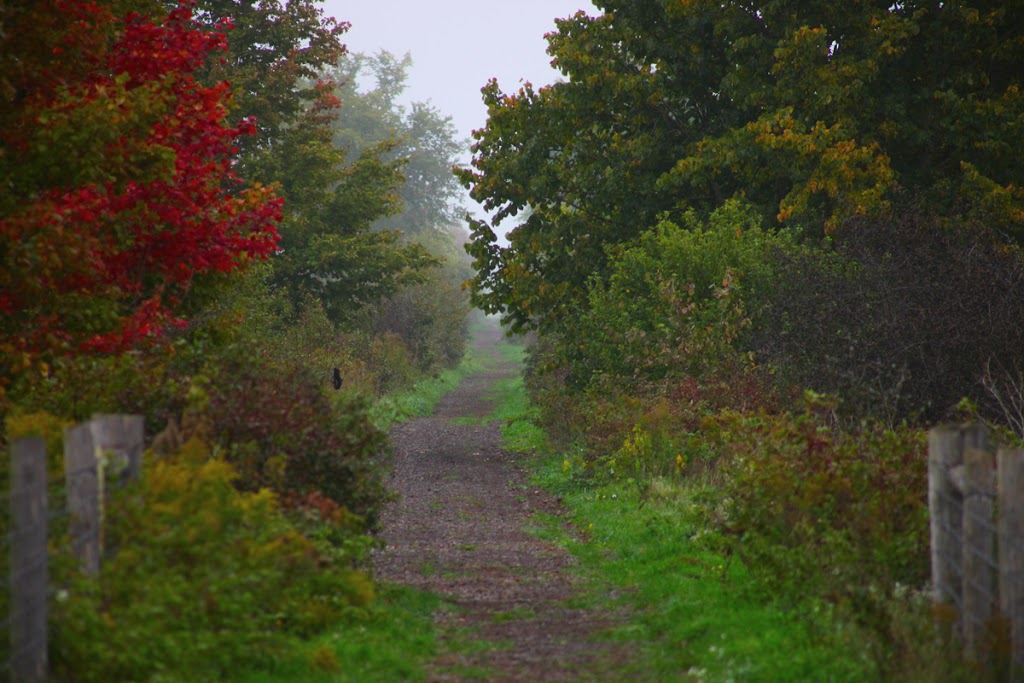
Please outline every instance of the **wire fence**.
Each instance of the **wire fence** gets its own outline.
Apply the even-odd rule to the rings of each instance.
[[[986,665],[996,658],[1008,659],[1011,680],[1024,682],[1024,449],[1001,448],[995,453],[990,451],[988,431],[981,425],[937,427],[929,432],[929,508],[931,523],[931,548],[932,582],[935,601],[955,609],[954,630],[964,644],[966,657]]]
[[[61,587],[52,584],[49,569],[55,553],[70,551],[84,574],[93,576],[99,572],[103,546],[102,520],[105,485],[119,485],[140,475],[143,444],[143,420],[140,416],[98,415],[89,422],[64,430],[64,462],[58,473],[48,472],[46,444],[41,437],[27,437],[10,443],[9,491],[0,492],[0,504],[8,516],[0,518],[0,569],[8,575],[7,592],[0,592],[0,675],[15,683],[44,683],[48,674],[48,609]]]

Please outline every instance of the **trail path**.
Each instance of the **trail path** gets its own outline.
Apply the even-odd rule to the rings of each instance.
[[[496,329],[476,338],[478,352],[493,359],[488,369],[469,378],[439,405],[433,416],[397,426],[391,434],[396,453],[391,485],[401,497],[383,516],[383,538],[387,546],[376,555],[376,573],[380,579],[438,593],[446,598],[447,607],[437,616],[442,642],[477,641],[480,647],[447,648],[429,668],[427,681],[489,681],[515,682],[608,680],[604,674],[629,655],[620,646],[599,640],[600,632],[612,624],[612,617],[572,606],[580,588],[570,569],[574,559],[561,547],[542,541],[526,532],[535,513],[559,514],[558,502],[530,486],[514,455],[500,448],[500,423],[453,422],[453,418],[484,418],[494,409],[490,394],[496,382],[520,371],[517,365],[501,364],[492,350],[503,334]]]

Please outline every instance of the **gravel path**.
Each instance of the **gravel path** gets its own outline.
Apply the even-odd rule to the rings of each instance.
[[[608,614],[591,612],[572,606],[580,588],[570,569],[574,560],[563,548],[545,542],[525,532],[535,513],[560,514],[557,500],[529,486],[515,455],[500,449],[500,423],[454,424],[452,418],[485,418],[494,408],[489,396],[495,382],[519,372],[518,366],[501,364],[492,353],[488,369],[469,378],[439,405],[434,416],[409,422],[394,428],[395,463],[391,484],[401,498],[384,512],[382,535],[387,546],[375,556],[377,578],[441,594],[449,605],[436,616],[443,643],[469,639],[481,645],[444,650],[428,671],[427,681],[607,681],[605,673],[629,655],[619,646],[599,640],[600,632],[613,624]],[[502,334],[498,329],[477,339],[476,347],[486,356]]]

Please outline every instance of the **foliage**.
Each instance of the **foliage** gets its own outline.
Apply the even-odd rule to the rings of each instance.
[[[465,351],[469,310],[461,289],[447,281],[436,272],[427,282],[406,288],[367,310],[369,320],[366,326],[374,336],[392,334],[398,337],[409,351],[414,365],[422,371],[453,367],[461,359]]]
[[[829,595],[835,600],[849,601],[858,610],[870,610],[872,593],[882,595],[896,585],[919,587],[928,579],[927,474],[924,431],[904,427],[892,428],[868,424],[856,433],[836,433],[830,424],[834,405],[811,394],[804,413],[744,417],[724,412],[707,423],[708,438],[720,441],[724,472],[723,500],[727,501],[722,527],[736,537],[736,551],[771,582],[797,590]]]
[[[407,54],[401,60],[384,50],[374,56],[347,53],[327,74],[335,84],[335,94],[344,104],[333,126],[333,141],[353,155],[391,143],[390,155],[404,160],[402,169],[404,180],[399,190],[402,209],[382,222],[383,227],[399,232],[421,244],[433,234],[447,235],[446,230],[460,221],[462,216],[460,187],[450,171],[464,147],[449,116],[445,116],[429,103],[415,101],[408,108],[397,101],[406,88],[407,74],[413,59]],[[365,75],[373,78],[375,86],[369,87],[365,82]]]
[[[120,14],[104,4],[55,2],[55,10],[63,14],[63,46],[56,46],[42,64],[23,65],[11,84],[18,106],[0,108],[0,181],[7,189],[0,199],[0,349],[5,377],[16,376],[33,363],[44,363],[69,353],[122,351],[151,341],[170,327],[184,324],[179,314],[195,289],[274,251],[281,203],[268,188],[246,185],[233,174],[230,158],[239,139],[254,130],[250,120],[231,126],[227,122],[228,85],[199,86],[192,76],[209,54],[223,48],[223,36],[198,30],[187,7],[175,9],[163,20],[150,20],[136,14]],[[10,30],[19,30],[32,16],[17,12]],[[37,80],[24,81],[18,73],[33,69]]]
[[[332,131],[343,111],[334,91],[341,86],[319,75],[342,59],[346,49],[340,41],[349,24],[325,17],[314,0],[284,3],[274,0],[253,3],[234,0],[203,0],[198,4],[211,28],[226,17],[246,24],[228,36],[226,60],[210,60],[202,77],[210,81],[229,76],[237,91],[237,115],[254,116],[259,120],[258,136],[242,151],[238,165],[248,177],[268,185],[278,184],[286,203],[280,252],[275,260],[275,285],[290,294],[294,307],[310,297],[318,298],[333,322],[349,322],[359,309],[423,279],[422,272],[436,265],[432,258],[418,246],[401,244],[395,231],[370,231],[376,221],[399,210],[405,160],[395,156],[389,139],[356,151],[348,164],[346,150],[332,142]]]
[[[563,446],[581,438],[590,449],[586,464],[603,459],[607,462],[592,473],[613,469],[621,474],[639,467],[648,473],[677,474],[681,462],[703,468],[702,448],[690,446],[704,416],[729,406],[740,410],[776,407],[781,401],[767,368],[756,363],[746,344],[751,322],[748,308],[755,310],[771,297],[776,281],[774,264],[765,257],[774,249],[791,250],[795,241],[790,233],[766,233],[756,212],[739,202],[729,202],[703,223],[692,214],[685,216],[684,228],[666,220],[639,239],[634,247],[617,250],[610,260],[610,276],[590,281],[587,305],[564,326],[572,331],[561,336],[546,332],[532,349],[527,374],[534,400],[551,420],[546,426]],[[637,443],[649,444],[637,451]]]
[[[301,534],[282,513],[271,492],[241,493],[233,484],[233,469],[197,441],[190,441],[178,456],[147,462],[141,483],[114,495],[107,516],[107,547],[116,550],[105,559],[99,579],[63,577],[68,588],[57,598],[52,622],[51,659],[55,681],[159,680],[220,681],[242,665],[269,664],[288,642],[288,636],[319,632],[353,610],[365,607],[374,597],[369,580]]]
[[[322,383],[304,367],[275,364],[272,358],[255,358],[225,357],[204,376],[194,378],[191,394],[192,405],[184,426],[204,434],[224,450],[225,458],[238,470],[238,487],[251,491],[268,488],[281,494],[292,493],[303,496],[319,492],[363,520],[372,529],[387,494],[383,478],[388,448],[385,434],[370,424],[368,397],[346,391],[329,400]]]
[[[738,341],[749,321],[745,310],[768,295],[774,275],[772,265],[763,257],[769,245],[787,245],[791,239],[787,233],[771,235],[761,230],[759,217],[742,205],[730,203],[714,213],[706,226],[689,214],[685,229],[665,221],[641,237],[634,247],[619,250],[610,258],[608,279],[594,278],[589,285],[588,304],[575,324],[572,338],[577,347],[569,357],[573,360],[570,381],[586,383],[594,374],[631,379],[634,383],[703,376],[740,348]]]
[[[1002,414],[985,395],[980,380],[987,365],[1010,367],[1023,363],[1019,321],[1024,319],[1024,266],[1018,249],[996,246],[984,227],[974,222],[945,224],[909,207],[883,219],[857,219],[846,226],[833,251],[773,249],[769,256],[777,271],[771,298],[753,312],[749,347],[763,363],[771,365],[783,381],[834,394],[843,400],[843,412],[850,417],[870,416],[894,422],[907,418],[931,421],[947,418],[965,395],[982,405],[984,415],[998,419]]]
[[[929,201],[940,216],[956,213],[958,200],[1002,230],[1009,242],[1021,239],[1021,112],[1024,105],[1018,64],[1024,48],[1011,28],[1021,23],[1021,7],[991,3],[937,6],[925,3],[790,3],[644,2],[602,0],[603,15],[565,18],[549,37],[549,52],[567,80],[536,90],[527,83],[516,93],[504,93],[493,80],[484,90],[489,122],[476,136],[474,167],[459,173],[475,199],[494,212],[496,224],[529,209],[529,217],[509,233],[507,247],[498,242],[496,226],[475,222],[471,248],[478,274],[473,283],[474,300],[490,312],[503,312],[515,329],[552,327],[582,301],[585,284],[592,275],[606,278],[606,246],[628,243],[668,211],[671,219],[687,207],[708,214],[729,198],[742,197],[782,224],[806,227],[809,236],[834,231],[850,216],[874,216],[888,208],[898,187]]]
[[[398,188],[402,182],[402,160],[386,160],[392,146],[385,143],[362,152],[356,161],[347,165],[344,151],[331,142],[331,124],[338,114],[339,103],[326,83],[317,87],[320,97],[282,137],[279,144],[254,152],[247,165],[254,178],[267,183],[280,181],[287,208],[281,231],[281,250],[274,262],[274,284],[292,297],[293,306],[310,297],[319,300],[335,323],[348,322],[363,307],[387,297],[407,285],[424,281],[425,272],[438,263],[420,246],[401,243],[397,232],[371,230],[376,221],[399,210]]]
[[[316,108],[323,92],[307,85],[316,82],[317,74],[326,65],[334,64],[346,51],[341,41],[350,24],[325,16],[317,0],[195,0],[196,13],[208,31],[220,32],[226,37],[227,51],[221,58],[207,60],[199,76],[206,83],[231,82],[234,94],[234,116],[241,119],[251,117],[258,121],[257,135],[249,140],[242,153],[243,174],[248,175],[247,165],[250,155],[277,144],[310,107]],[[225,21],[230,21],[234,28],[226,32],[222,28]],[[163,0],[165,6],[172,6],[175,0]]]
[[[64,430],[72,425],[70,422],[45,412],[36,412],[28,413],[23,412],[7,414],[3,424],[4,429],[0,442],[10,444],[19,439],[31,436],[38,436],[43,438],[46,446],[47,472],[51,481],[60,481],[64,474],[64,452],[63,448]],[[9,491],[9,475],[10,460],[8,457],[0,468],[3,475],[0,479],[0,490]]]

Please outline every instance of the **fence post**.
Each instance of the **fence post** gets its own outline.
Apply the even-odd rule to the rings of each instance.
[[[1000,610],[1010,627],[1012,681],[1024,680],[1017,672],[1024,670],[1024,449],[1011,449],[1001,448],[998,453],[998,494],[999,576]]]
[[[982,661],[985,656],[985,640],[991,626],[993,601],[995,585],[994,579],[996,566],[995,527],[993,516],[994,478],[994,456],[987,451],[971,448],[966,450],[964,460],[963,545],[963,599],[962,622],[967,656],[976,661]]]
[[[964,451],[971,448],[985,450],[988,440],[988,430],[983,424],[972,425],[942,426],[934,428],[928,433],[929,445],[928,474],[933,599],[937,602],[949,604],[958,608],[962,607],[962,545],[963,533],[962,482]]]
[[[11,446],[12,472],[11,513],[12,523],[11,572],[11,615],[10,626],[12,683],[45,683],[48,671],[47,593],[48,589],[48,567],[47,544],[48,537],[47,464],[45,443],[41,437],[29,437],[12,442]]]
[[[933,599],[939,603],[960,604],[961,549],[960,542],[962,531],[962,514],[953,503],[959,499],[959,494],[949,477],[949,471],[962,463],[960,431],[958,427],[942,426],[930,430],[928,435],[929,445],[928,473]]]
[[[144,441],[144,420],[143,416],[127,415],[100,415],[94,416],[90,423],[93,442],[97,452],[112,452],[117,458],[116,464],[121,470],[121,484],[140,476]]]
[[[100,543],[100,488],[98,466],[91,425],[87,423],[65,429],[64,436],[65,477],[68,509],[70,516],[70,534],[72,549],[79,560],[82,572],[90,577],[99,573],[101,552]]]

